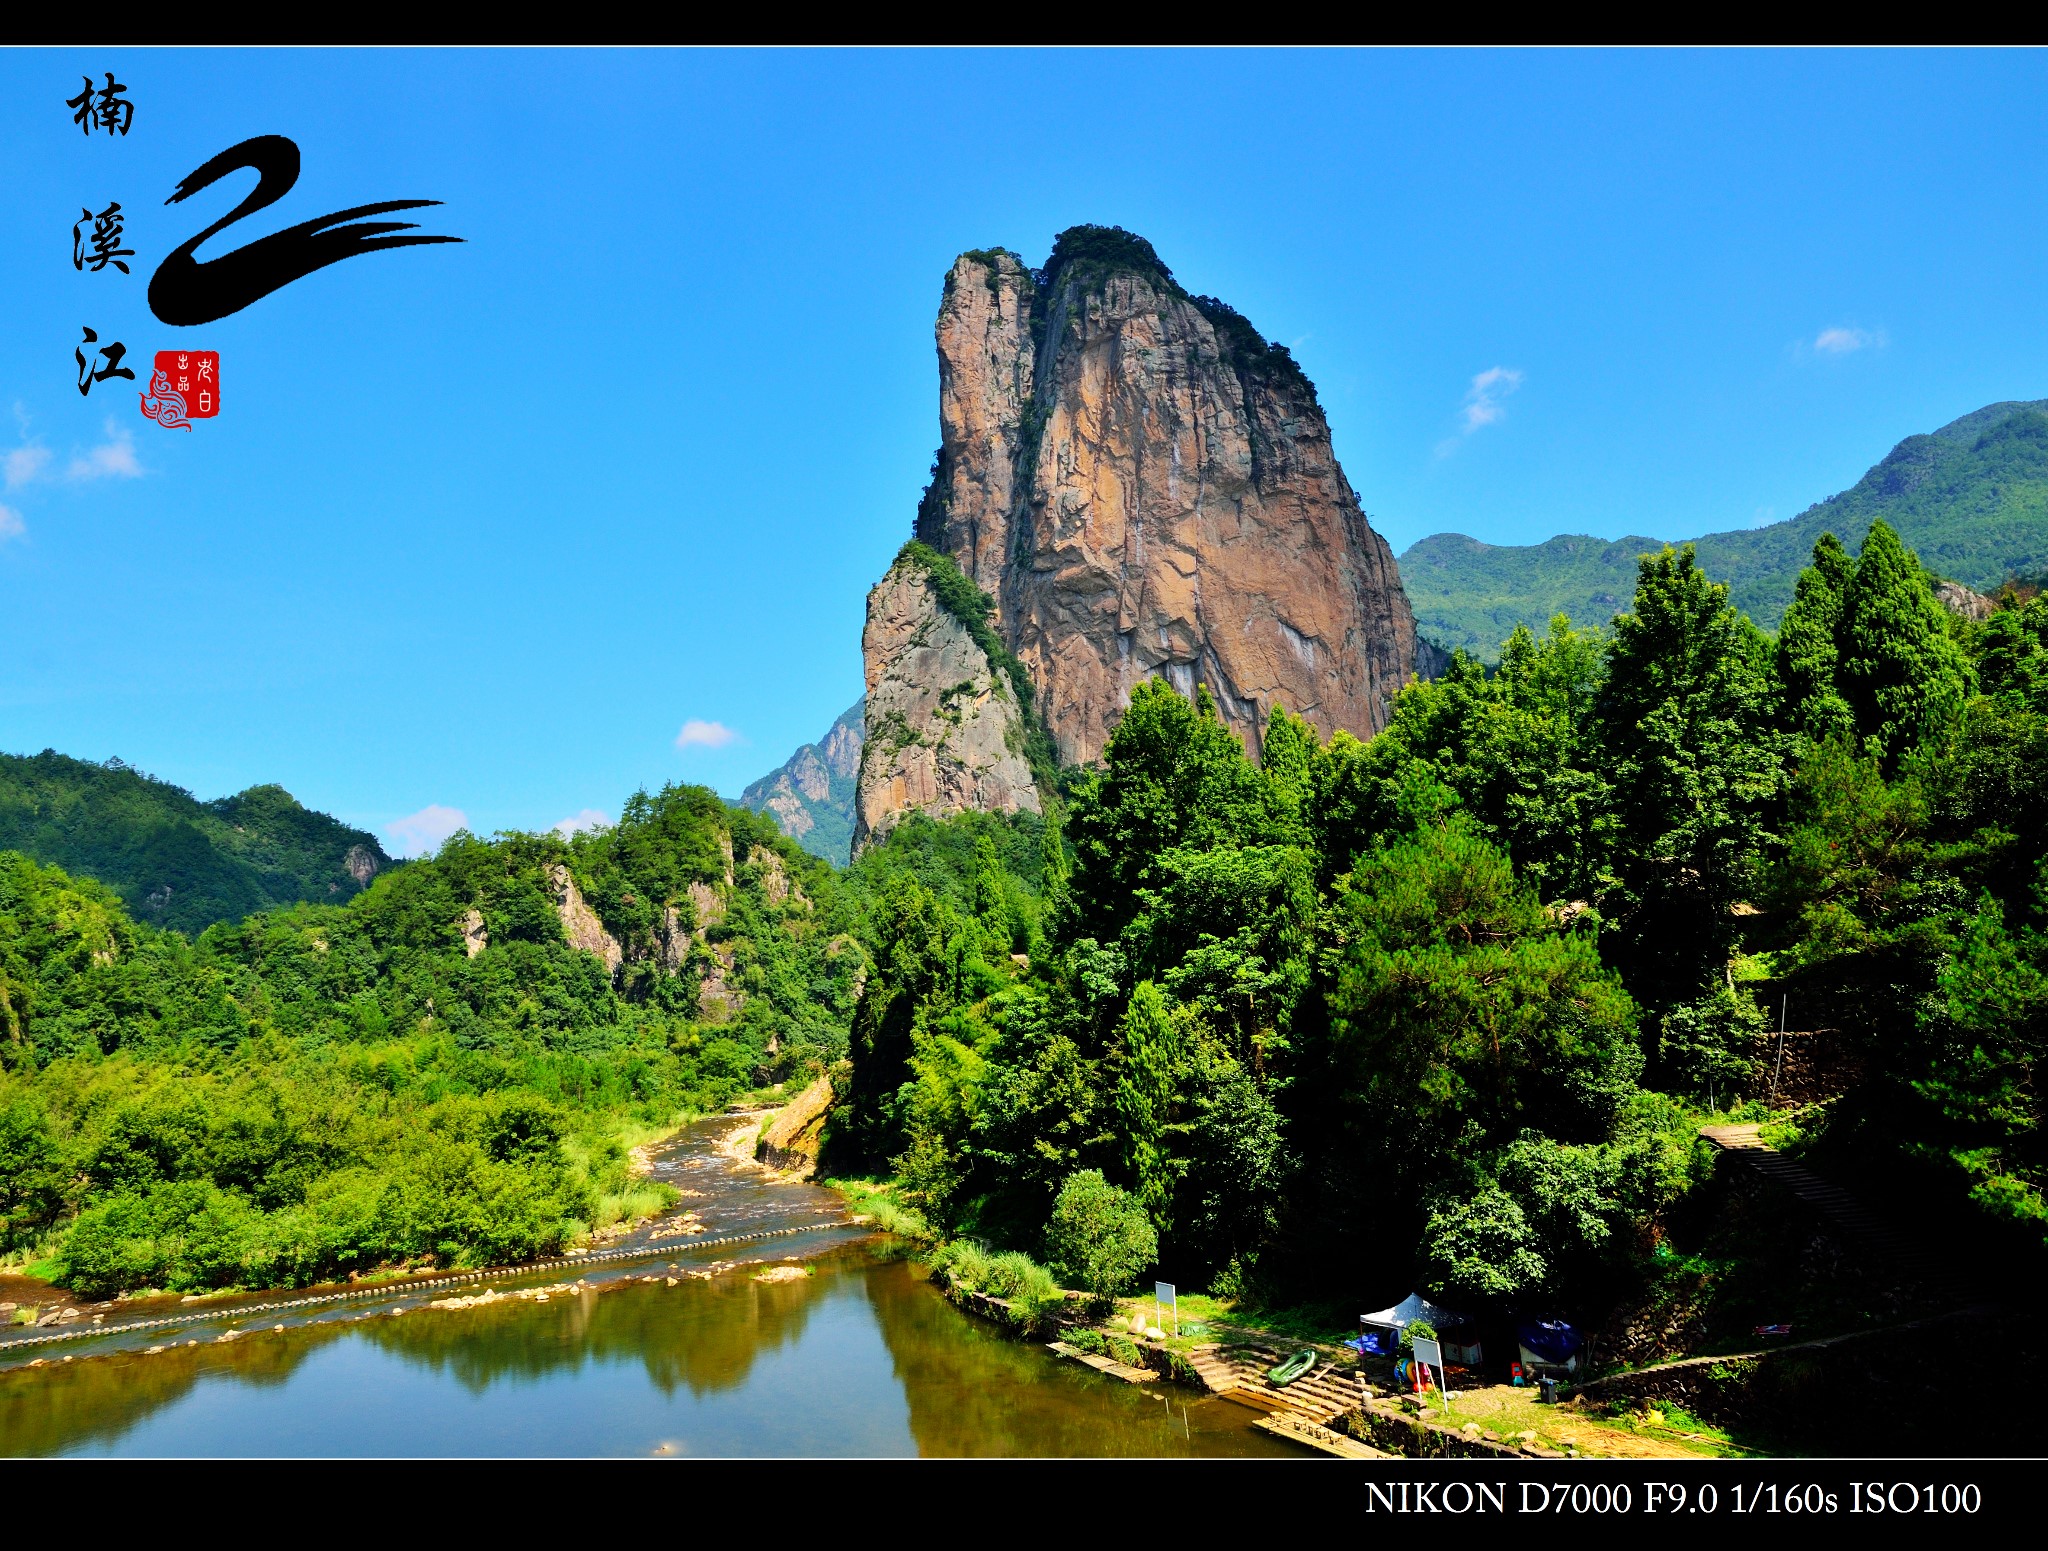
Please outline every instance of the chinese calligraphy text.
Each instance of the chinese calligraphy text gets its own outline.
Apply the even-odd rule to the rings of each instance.
[[[128,88],[114,79],[113,72],[105,72],[106,87],[95,90],[89,76],[84,77],[84,87],[79,95],[66,101],[66,106],[74,109],[74,121],[88,137],[96,126],[111,134],[127,135],[132,123],[134,108],[132,102],[121,96]]]
[[[119,202],[115,200],[102,212],[95,214],[88,208],[82,209],[81,220],[73,226],[74,268],[82,271],[89,265],[95,273],[104,270],[110,263],[124,274],[131,272],[123,259],[134,256],[134,250],[122,247],[124,220]]]
[[[126,345],[118,342],[99,348],[96,353],[106,363],[95,372],[83,350],[84,344],[97,344],[99,335],[87,325],[83,330],[83,339],[74,352],[78,368],[78,387],[82,396],[89,394],[91,385],[117,376],[133,381],[135,377],[134,371],[120,364],[126,352]]]

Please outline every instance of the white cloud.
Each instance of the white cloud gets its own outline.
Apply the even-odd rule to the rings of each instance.
[[[1468,436],[1484,426],[1503,419],[1506,411],[1501,400],[1518,390],[1524,379],[1524,374],[1518,369],[1495,366],[1475,375],[1467,392],[1462,412],[1463,432]]]
[[[108,477],[136,478],[144,473],[136,457],[132,434],[108,421],[106,428],[109,441],[73,457],[66,473],[66,479],[76,482],[90,481]]]
[[[385,832],[397,842],[402,854],[417,856],[432,853],[451,835],[468,827],[468,818],[462,810],[439,804],[430,804],[417,812],[384,825]]]
[[[1505,417],[1504,399],[1519,389],[1525,379],[1521,369],[1496,366],[1478,373],[1471,379],[1460,413],[1460,428],[1458,434],[1440,441],[1435,448],[1436,457],[1443,458],[1455,453],[1463,441],[1485,426],[1496,423]]]
[[[731,729],[718,722],[692,719],[685,722],[674,741],[678,750],[699,747],[714,749],[726,747],[738,739],[738,735]]]
[[[1889,342],[1884,330],[1870,331],[1852,327],[1836,326],[1823,329],[1812,342],[1811,349],[1818,354],[1840,356],[1868,348],[1881,348]]]
[[[46,447],[35,445],[24,445],[8,451],[4,461],[4,474],[5,488],[10,492],[39,478],[50,461],[51,455]]]
[[[21,537],[26,533],[26,526],[20,514],[11,508],[0,504],[0,542]]]
[[[576,814],[558,821],[552,828],[566,837],[576,833],[609,827],[612,821],[607,814],[595,809],[583,809]]]

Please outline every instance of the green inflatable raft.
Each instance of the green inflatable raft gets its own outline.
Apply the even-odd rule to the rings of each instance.
[[[1318,1354],[1312,1349],[1302,1351],[1271,1368],[1267,1375],[1268,1382],[1275,1387],[1284,1387],[1308,1375],[1317,1366]]]

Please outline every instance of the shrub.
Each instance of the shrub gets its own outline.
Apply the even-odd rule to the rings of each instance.
[[[1011,1251],[994,1256],[988,1262],[986,1291],[1034,1307],[1058,1296],[1055,1280],[1050,1271],[1020,1252]]]
[[[1099,1171],[1090,1170],[1073,1173],[1062,1186],[1045,1233],[1048,1255],[1055,1272],[1100,1298],[1112,1298],[1128,1290],[1157,1257],[1157,1234],[1142,1204],[1131,1194],[1108,1183]]]
[[[984,1246],[974,1240],[963,1238],[946,1243],[932,1257],[932,1265],[950,1287],[994,1293],[996,1289],[991,1286],[992,1259]]]

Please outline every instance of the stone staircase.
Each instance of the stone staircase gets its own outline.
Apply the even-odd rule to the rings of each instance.
[[[1362,1402],[1356,1372],[1334,1366],[1327,1355],[1310,1374],[1282,1388],[1273,1386],[1265,1380],[1267,1372],[1299,1347],[1288,1349],[1236,1343],[1226,1348],[1217,1343],[1195,1348],[1188,1358],[1208,1390],[1252,1408],[1324,1426],[1346,1411],[1358,1409]]]
[[[1758,1124],[1703,1126],[1699,1132],[1705,1139],[1811,1209],[1830,1233],[1903,1281],[1942,1298],[1967,1301],[1973,1294],[1941,1252],[1940,1234],[1906,1229],[1869,1206],[1858,1197],[1763,1143]]]

